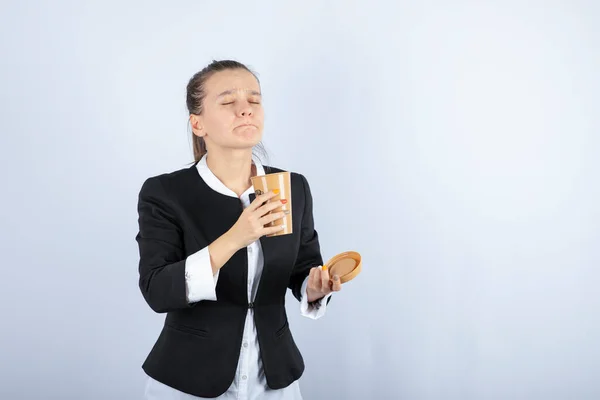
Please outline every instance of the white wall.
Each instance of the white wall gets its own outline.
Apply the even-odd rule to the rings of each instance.
[[[600,6],[594,1],[516,2],[443,2],[293,2],[107,1],[35,1],[3,3],[0,15],[0,77],[1,260],[0,399],[141,399],[145,378],[140,366],[159,332],[163,317],[148,309],[137,287],[137,194],[145,177],[185,167],[191,159],[184,100],[186,80],[214,58],[236,58],[260,73],[267,115],[265,141],[274,165],[304,173],[311,183],[324,258],[352,248],[364,256],[364,272],[333,299],[326,317],[318,321],[301,318],[290,295],[288,309],[292,330],[308,365],[301,384],[305,399],[600,399],[600,294],[599,132],[600,82]]]

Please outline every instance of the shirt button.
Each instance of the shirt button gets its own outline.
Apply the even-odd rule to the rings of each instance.
[[[248,343],[246,342],[244,342],[243,345],[244,348],[247,348],[248,347]]]
[[[246,374],[245,376],[244,374],[242,377],[243,380],[246,380],[247,378]]]

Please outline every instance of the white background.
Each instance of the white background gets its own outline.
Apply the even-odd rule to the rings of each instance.
[[[300,317],[296,300],[288,296],[289,323],[307,364],[301,384],[305,399],[600,399],[600,271],[599,115],[600,103],[600,6],[594,1],[515,2],[439,1],[171,2],[167,1],[3,1],[0,11],[0,168],[2,175],[0,258],[1,262],[0,397],[4,399],[136,399],[142,396],[145,376],[140,366],[158,335],[164,316],[152,313],[137,288],[137,194],[148,176],[187,167],[192,158],[185,106],[185,86],[192,75],[214,59],[233,58],[247,64],[260,75],[266,110],[265,143],[273,165],[305,174],[312,188],[316,223],[325,260],[344,250],[358,250],[364,257],[363,273],[333,298],[325,318],[315,321]]]

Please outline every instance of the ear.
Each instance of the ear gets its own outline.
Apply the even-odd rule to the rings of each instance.
[[[207,134],[206,133],[203,127],[201,118],[199,115],[191,114],[190,115],[189,120],[192,130],[194,134],[195,135],[199,137],[203,137]]]

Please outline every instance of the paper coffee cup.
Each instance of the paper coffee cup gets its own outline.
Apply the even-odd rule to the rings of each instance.
[[[256,196],[260,195],[273,190],[278,191],[278,195],[272,198],[270,201],[276,201],[281,200],[286,203],[271,212],[276,213],[283,211],[288,211],[284,218],[276,220],[264,226],[270,227],[284,225],[284,229],[276,233],[268,235],[270,237],[290,234],[293,232],[292,227],[292,210],[291,181],[290,172],[278,172],[280,173],[275,173],[251,177],[251,179]]]

